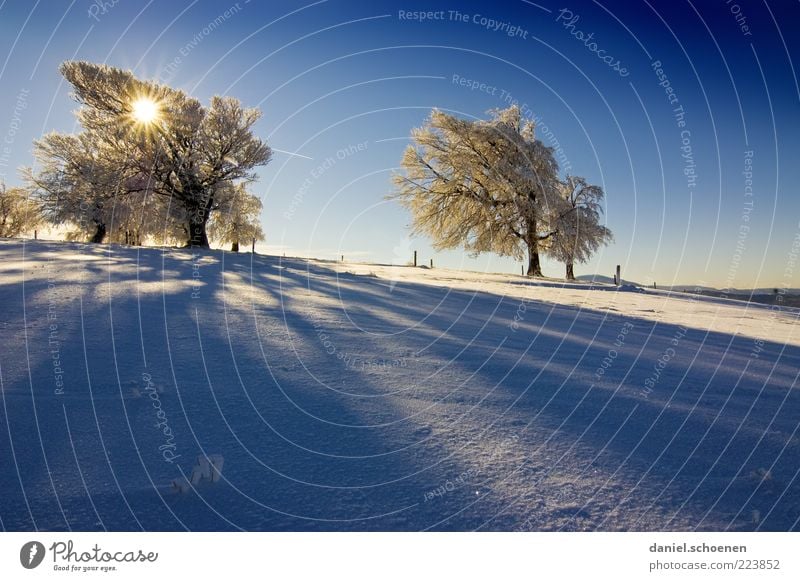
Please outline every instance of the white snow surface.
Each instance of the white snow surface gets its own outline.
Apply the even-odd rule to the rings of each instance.
[[[3,530],[793,530],[800,528],[800,390],[800,336],[797,310],[657,290],[425,268],[343,263],[221,252],[5,240],[0,241],[0,320],[4,340],[0,356],[0,524]],[[219,480],[191,479],[199,458],[225,458]],[[180,494],[171,483],[183,475],[191,484]]]

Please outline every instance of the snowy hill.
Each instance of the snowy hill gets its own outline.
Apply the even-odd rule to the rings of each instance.
[[[787,530],[800,528],[800,443],[798,436],[800,345],[796,311],[631,287],[529,280],[514,276],[404,267],[330,263],[264,256],[0,240],[0,318],[4,339],[1,355],[0,522],[4,530],[474,530]],[[214,455],[222,461],[217,475],[196,460]],[[186,474],[181,493],[171,483]]]

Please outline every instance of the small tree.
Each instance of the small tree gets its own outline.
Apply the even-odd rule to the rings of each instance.
[[[25,232],[36,228],[42,221],[41,210],[36,201],[30,198],[28,191],[22,188],[6,188],[5,184],[0,183],[0,237],[16,237]]]
[[[218,211],[213,214],[209,222],[208,231],[211,239],[224,244],[231,244],[231,251],[238,252],[240,243],[253,240],[261,240],[265,238],[260,222],[260,213],[262,209],[262,204],[259,198],[247,191],[245,184],[238,184],[228,188],[218,196],[220,200]]]
[[[574,263],[587,261],[601,246],[610,242],[613,238],[612,232],[600,222],[604,192],[599,186],[589,185],[583,177],[568,176],[561,185],[563,208],[559,211],[549,253],[558,260],[566,264],[566,280],[574,280]]]
[[[534,123],[522,121],[519,108],[513,106],[505,110],[493,111],[489,120],[471,122],[434,110],[424,126],[411,132],[416,145],[407,148],[401,161],[406,174],[394,176],[397,190],[392,196],[411,211],[415,232],[431,236],[437,249],[463,247],[475,253],[490,251],[519,259],[528,251],[528,276],[542,276],[539,255],[542,246],[555,233],[548,219],[553,213],[552,206],[558,203],[558,167],[551,149],[534,138]]]
[[[104,150],[95,149],[89,134],[69,135],[50,133],[34,143],[34,153],[41,167],[35,174],[31,168],[24,168],[23,173],[41,207],[46,220],[55,225],[68,225],[75,228],[69,238],[76,239],[86,237],[92,242],[101,243],[106,239],[110,217],[108,209],[120,182],[118,175],[113,169],[113,160],[104,159]]]

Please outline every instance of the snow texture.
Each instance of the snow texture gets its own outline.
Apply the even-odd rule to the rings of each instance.
[[[800,345],[797,311],[687,294],[577,282],[530,281],[521,277],[386,265],[346,264],[210,251],[168,250],[0,240],[0,321],[4,338],[0,359],[0,525],[6,530],[795,530],[800,516],[800,448],[798,444]]]

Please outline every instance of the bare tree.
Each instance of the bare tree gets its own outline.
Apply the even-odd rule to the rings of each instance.
[[[405,175],[395,175],[396,190],[391,196],[411,211],[415,232],[431,236],[437,249],[463,247],[477,254],[488,251],[520,259],[528,252],[528,276],[542,276],[539,253],[554,233],[550,220],[559,202],[557,173],[558,167],[551,150],[534,137],[534,124],[522,119],[518,108],[514,106],[504,110],[492,111],[490,119],[483,121],[469,121],[434,110],[423,127],[413,130],[414,145],[407,148],[402,159]]]

